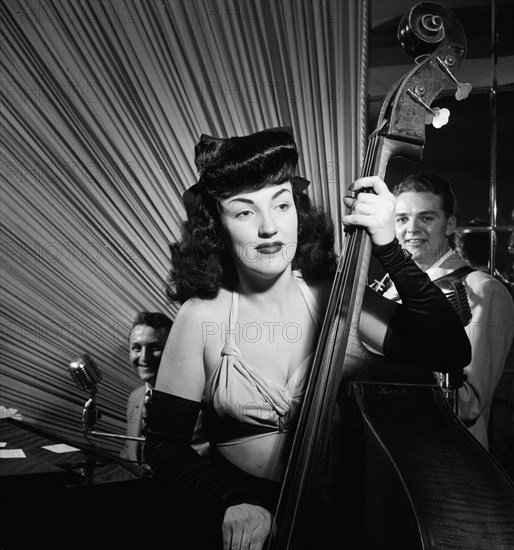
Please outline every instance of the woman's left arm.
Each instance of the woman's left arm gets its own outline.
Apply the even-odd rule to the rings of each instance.
[[[357,179],[349,189],[353,191],[360,191],[366,188],[372,189],[374,193],[360,193],[355,197],[345,197],[344,202],[351,212],[343,217],[343,223],[350,226],[354,225],[365,228],[372,241],[372,252],[389,274],[399,293],[402,303],[393,316],[388,326],[384,344],[384,353],[403,356],[408,351],[415,354],[427,368],[434,371],[443,372],[460,369],[468,365],[471,359],[471,347],[460,319],[442,292],[415,263],[407,252],[400,246],[396,238],[394,222],[395,199],[383,180],[376,176]]]
[[[384,342],[384,351],[386,355],[402,356],[407,352],[414,353],[431,371],[446,372],[462,369],[471,362],[471,346],[462,322],[460,318],[444,294],[415,263],[395,238],[391,243],[381,246],[373,245],[372,252],[389,274],[401,299],[401,303],[390,320]]]

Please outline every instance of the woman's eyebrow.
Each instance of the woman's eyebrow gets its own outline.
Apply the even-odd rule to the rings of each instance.
[[[283,188],[279,190],[274,194],[273,193],[272,199],[274,199],[283,193],[286,192],[286,193],[290,193],[290,191],[289,189],[284,187],[285,188]]]
[[[234,202],[241,202],[249,204],[254,204],[254,202],[250,199],[248,199],[240,197],[235,197],[231,199],[229,199],[228,204],[230,204]]]
[[[254,201],[250,199],[242,197],[237,197],[237,196],[229,200],[228,204],[229,204],[233,202],[241,202],[249,204],[254,204]],[[291,191],[290,190],[286,188],[282,188],[272,195],[271,199],[274,199],[281,195],[281,194],[285,192],[289,193]]]

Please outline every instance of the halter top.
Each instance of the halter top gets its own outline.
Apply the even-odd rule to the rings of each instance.
[[[206,383],[204,395],[205,413],[205,426],[211,445],[237,466],[249,473],[263,477],[274,479],[280,478],[282,448],[285,444],[298,416],[314,353],[305,358],[295,370],[284,386],[260,373],[258,368],[246,362],[236,344],[237,337],[238,293],[233,291],[229,316],[229,327],[225,338],[220,361]],[[318,327],[319,317],[316,299],[307,285],[298,272],[293,272],[295,280],[298,284],[315,327]],[[291,323],[291,338],[295,335],[295,323]],[[283,329],[283,334],[287,333],[286,325]]]

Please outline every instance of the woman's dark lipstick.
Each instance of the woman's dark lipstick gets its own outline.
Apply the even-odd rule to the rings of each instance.
[[[282,249],[283,243],[279,242],[274,242],[270,243],[264,243],[257,246],[256,245],[256,249],[259,253],[266,254],[275,254],[277,253]]]

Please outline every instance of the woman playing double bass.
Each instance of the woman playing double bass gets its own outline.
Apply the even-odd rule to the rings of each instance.
[[[181,240],[170,247],[172,264],[167,287],[168,298],[181,304],[163,355],[150,414],[146,458],[158,479],[169,480],[181,496],[186,496],[200,532],[206,533],[208,517],[215,529],[206,536],[212,547],[261,550],[269,536],[276,503],[319,334],[336,264],[333,229],[324,213],[313,206],[305,190],[309,182],[296,175],[298,151],[290,130],[278,128],[241,137],[217,138],[203,136],[197,145],[195,159],[200,181],[184,194],[189,219],[183,224]],[[349,211],[342,219],[346,227],[363,226],[371,238],[372,251],[390,275],[402,297],[401,311],[390,323],[391,342],[399,342],[427,365],[436,363],[440,371],[463,368],[470,360],[470,345],[460,321],[447,299],[399,246],[394,229],[394,198],[380,177],[357,179],[350,189],[358,194],[344,199]],[[201,410],[210,449],[209,457],[201,456],[189,446]],[[384,354],[396,353],[386,343]],[[373,193],[358,193],[367,188]]]

